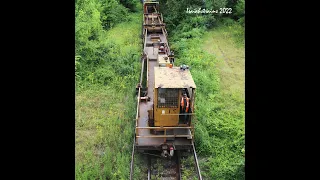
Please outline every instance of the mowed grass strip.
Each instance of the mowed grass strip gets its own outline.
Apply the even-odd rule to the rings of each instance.
[[[219,89],[212,99],[212,105],[210,109],[211,113],[211,117],[207,117],[207,122],[203,124],[211,128],[207,128],[210,138],[211,146],[214,150],[211,155],[211,156],[203,166],[205,169],[209,169],[209,177],[216,179],[244,179],[244,148],[245,144],[244,140],[245,132],[245,63],[245,53],[244,44],[239,35],[242,28],[237,24],[226,26],[222,26],[214,29],[204,34],[203,39],[203,44],[202,49],[215,57],[215,65],[214,69],[218,72],[219,81]]]

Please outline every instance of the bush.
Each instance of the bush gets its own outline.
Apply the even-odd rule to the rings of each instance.
[[[236,15],[238,19],[243,18],[245,15],[245,0],[238,0],[236,5],[235,8],[235,17]]]
[[[235,22],[233,19],[229,18],[223,18],[221,21],[224,26],[230,26],[234,24]]]
[[[205,33],[204,27],[192,28],[192,22],[182,29],[177,29],[170,37],[171,41],[171,49],[175,51],[176,62],[176,66],[183,64],[189,65],[193,78],[197,87],[195,109],[196,116],[195,123],[195,138],[196,148],[198,153],[202,159],[207,160],[203,163],[200,163],[200,168],[205,179],[244,179],[244,154],[243,150],[244,146],[244,104],[238,95],[223,92],[220,88],[220,79],[221,75],[217,68],[218,59],[214,55],[202,50],[201,46],[207,36],[203,36]],[[223,39],[229,39],[243,41],[244,37],[244,29],[235,20],[228,18],[221,18],[219,26],[215,29]],[[199,19],[195,18],[194,21],[198,22]]]

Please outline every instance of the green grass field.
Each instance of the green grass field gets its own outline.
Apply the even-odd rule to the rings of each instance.
[[[240,33],[244,31],[242,27],[235,23],[230,25],[224,25],[192,38],[178,40],[171,43],[173,48],[178,52],[176,64],[186,64],[190,66],[190,70],[197,86],[195,110],[196,116],[196,129],[195,133],[196,148],[200,156],[200,165],[204,179],[244,179],[244,161],[245,163],[244,152],[245,145],[244,138],[244,111],[244,73],[245,69],[244,52],[244,38]]]
[[[245,125],[245,62],[245,55],[244,44],[239,43],[239,39],[238,35],[239,27],[238,25],[234,25],[217,28],[205,34],[203,38],[204,42],[202,48],[204,50],[216,58],[216,66],[212,68],[216,69],[219,79],[219,89],[210,102],[211,111],[214,111],[204,124],[209,134],[211,133],[210,140],[213,151],[207,161],[208,162],[201,165],[205,169],[209,169],[208,176],[213,179],[244,179],[244,164],[245,160],[244,155],[245,141],[244,143]]]

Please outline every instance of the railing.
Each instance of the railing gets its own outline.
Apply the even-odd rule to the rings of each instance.
[[[168,52],[170,53],[171,52],[170,49],[168,40],[167,33],[165,28],[162,28],[162,32],[165,36],[167,40],[167,44]]]
[[[149,58],[147,54],[147,71],[146,72],[147,74],[146,77],[147,75],[146,86],[148,92],[148,86],[149,80],[148,76],[149,78]]]
[[[147,39],[147,29],[145,29],[145,36],[144,49],[145,50]],[[144,52],[145,54],[145,51]]]
[[[164,134],[162,135],[147,135],[139,136],[141,135],[136,135],[136,138],[163,138],[163,142],[166,142],[166,139],[169,138],[174,138],[183,137],[193,139],[194,135],[193,131],[194,127],[136,127],[136,132],[139,129],[146,129],[151,130],[149,129],[158,130],[163,130],[164,132]],[[181,134],[167,135],[167,130],[171,130],[174,129],[190,129],[190,134]]]
[[[144,66],[144,63],[145,59],[143,58],[142,62],[142,66],[140,78],[140,82],[139,82],[142,86],[143,80]]]
[[[138,121],[140,114],[140,107],[139,109],[140,100],[141,88],[139,85],[138,90],[137,102],[136,117],[136,129],[135,131],[136,135],[139,135],[137,129],[138,125]],[[144,65],[145,59],[143,58],[142,62],[142,66],[140,80],[139,84],[142,85],[143,77]]]
[[[136,126],[135,133],[137,135],[139,135],[137,128],[138,126],[138,121],[140,112],[139,114],[140,107],[139,109],[140,98],[140,94],[141,88],[139,87],[138,95],[137,100],[136,118],[135,121],[136,119],[136,123],[135,128]]]

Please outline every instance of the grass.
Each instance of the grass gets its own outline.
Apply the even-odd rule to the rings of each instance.
[[[136,104],[135,93],[135,86],[139,79],[140,72],[141,34],[141,14],[136,13],[131,16],[131,21],[119,24],[104,34],[106,47],[109,47],[108,55],[109,61],[107,66],[99,67],[89,78],[91,83],[77,82],[83,86],[77,86],[76,93],[76,179],[128,179],[129,175],[134,129],[134,121]],[[186,64],[190,66],[193,77],[197,86],[196,107],[196,148],[198,153],[200,166],[204,179],[244,179],[244,57],[244,49],[242,33],[243,29],[235,24],[231,24],[216,28],[202,35],[198,34],[192,38],[177,38],[173,41],[169,41],[176,54],[176,64]],[[146,166],[135,166],[135,179],[140,179],[145,176]],[[136,154],[135,163],[144,164],[144,156]],[[191,174],[191,170],[186,169],[186,174]]]
[[[141,15],[136,13],[132,15],[132,21],[119,24],[105,34],[105,43],[113,45],[108,55],[113,61],[108,62],[110,66],[99,67],[97,71],[93,72],[92,81],[81,88],[78,87],[76,91],[76,179],[129,179],[131,157],[134,129],[134,121],[136,104],[135,93],[135,86],[139,79],[140,65],[140,59],[137,55],[141,50],[141,41],[140,37],[141,27]],[[112,75],[107,84],[99,83],[99,73]],[[123,69],[124,66],[129,69]]]
[[[177,55],[176,65],[185,64],[191,66],[190,70],[197,86],[195,110],[196,115],[195,124],[196,122],[195,141],[197,151],[200,156],[199,160],[202,174],[205,179],[244,179],[244,96],[244,46],[243,39],[245,38],[240,36],[241,27],[235,24],[221,26],[203,34],[202,36],[197,35],[193,38],[186,39],[182,38],[172,42],[172,46]]]
[[[232,26],[226,26],[228,27],[217,28],[205,34],[203,38],[206,41],[204,41],[202,49],[215,56],[217,60],[217,70],[219,71],[221,91],[228,94],[236,94],[242,97],[235,98],[242,103],[244,99],[244,93],[245,65],[244,60],[245,56],[244,51],[244,47],[240,45],[235,39],[233,39],[233,32],[228,30],[232,28]]]
[[[235,24],[234,25],[219,27],[205,34],[203,38],[204,42],[202,48],[204,50],[214,57],[216,62],[215,70],[218,72],[219,82],[219,89],[214,95],[211,101],[212,105],[210,109],[213,112],[210,118],[208,117],[207,122],[203,123],[207,128],[212,146],[211,156],[207,159],[207,163],[202,164],[203,168],[209,169],[208,177],[215,179],[244,179],[244,113],[245,65],[244,47],[243,45],[237,36],[239,26]]]
[[[80,93],[76,97],[77,104],[76,119],[76,171],[77,179],[95,179],[100,178],[107,179],[127,179],[121,173],[127,174],[127,162],[130,161],[131,142],[130,137],[133,131],[125,126],[132,126],[132,120],[129,112],[133,110],[135,106],[129,105],[134,103],[134,99],[119,98],[122,97],[127,97],[109,89],[101,88],[101,90],[90,90]],[[118,108],[124,110],[121,112],[117,111]],[[118,94],[118,97],[114,97],[114,94]],[[129,104],[126,106],[127,101]]]

